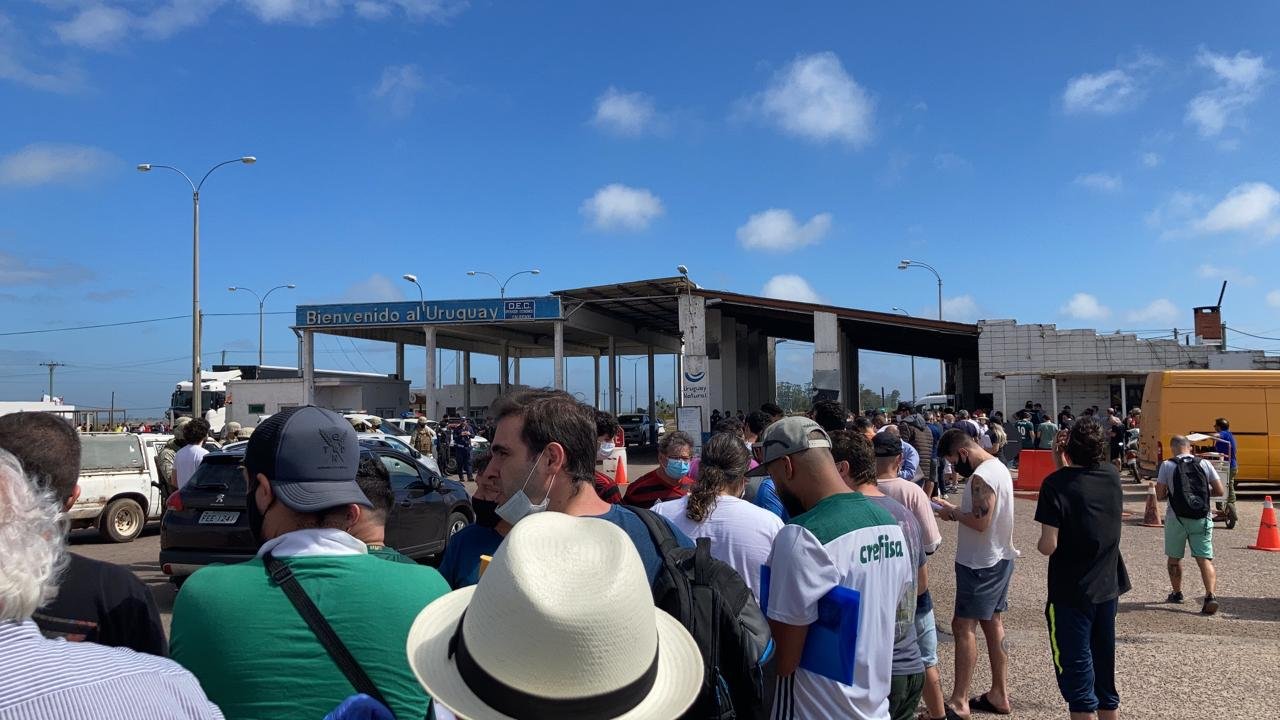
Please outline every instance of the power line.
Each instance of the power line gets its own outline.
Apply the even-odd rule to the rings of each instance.
[[[1280,338],[1263,336],[1254,334],[1229,326],[1225,328],[1230,331],[1254,338],[1263,340],[1280,342]]]
[[[9,331],[0,333],[0,337],[9,336],[29,335],[71,331],[136,325],[190,318],[189,314],[159,318],[88,325],[77,326],[62,328],[53,328],[37,330]]]

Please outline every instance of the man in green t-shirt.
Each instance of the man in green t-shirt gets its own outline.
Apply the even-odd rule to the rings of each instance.
[[[250,439],[244,460],[249,527],[262,546],[256,558],[236,565],[205,567],[189,577],[174,604],[169,654],[198,678],[202,687],[228,718],[322,718],[356,692],[264,566],[264,555],[283,561],[398,718],[421,718],[427,715],[430,701],[410,671],[404,649],[409,628],[419,611],[449,590],[438,572],[429,567],[385,561],[370,554],[365,543],[350,534],[372,506],[356,481],[360,449],[354,430],[340,415],[311,405],[282,411],[260,424]]]
[[[1037,441],[1036,448],[1043,450],[1052,450],[1054,441],[1058,432],[1058,426],[1047,417],[1036,427],[1037,436]]]

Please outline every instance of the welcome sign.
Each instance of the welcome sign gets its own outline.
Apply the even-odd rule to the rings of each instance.
[[[406,325],[507,322],[512,321],[542,321],[562,319],[561,299],[555,296],[528,298],[456,300],[438,300],[349,304],[301,305],[296,308],[296,327],[303,328],[366,327]]]

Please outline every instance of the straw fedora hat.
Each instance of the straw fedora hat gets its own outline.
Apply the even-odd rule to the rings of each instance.
[[[603,520],[546,512],[529,516],[516,525],[496,553],[478,585],[454,591],[429,604],[414,621],[407,639],[408,662],[427,693],[461,719],[476,720],[511,718],[606,718],[668,720],[679,717],[692,703],[701,688],[704,671],[700,650],[687,630],[674,618],[652,606],[648,577],[631,539],[619,527]]]

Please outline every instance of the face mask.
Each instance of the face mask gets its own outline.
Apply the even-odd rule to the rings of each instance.
[[[608,459],[614,451],[616,447],[615,443],[611,442],[605,442],[600,444],[597,454],[597,458],[600,460]]]
[[[968,458],[961,457],[957,457],[957,461],[953,465],[954,468],[959,475],[963,477],[971,477],[975,469],[974,467]]]
[[[525,491],[529,482],[543,455],[545,449],[531,466],[520,490],[505,503],[496,508],[496,514],[502,519],[514,526],[518,521],[528,515],[545,511],[549,505],[550,484],[543,501],[536,505],[532,504]]]
[[[672,478],[679,479],[687,476],[691,468],[691,460],[669,458],[665,465],[665,471],[668,476]]]
[[[249,489],[246,494],[246,515],[250,531],[255,541],[256,545],[261,546],[265,540],[263,528],[266,512],[268,512],[275,501],[274,495],[265,511],[259,510],[256,500],[256,491],[258,484],[255,477],[249,484]]]

